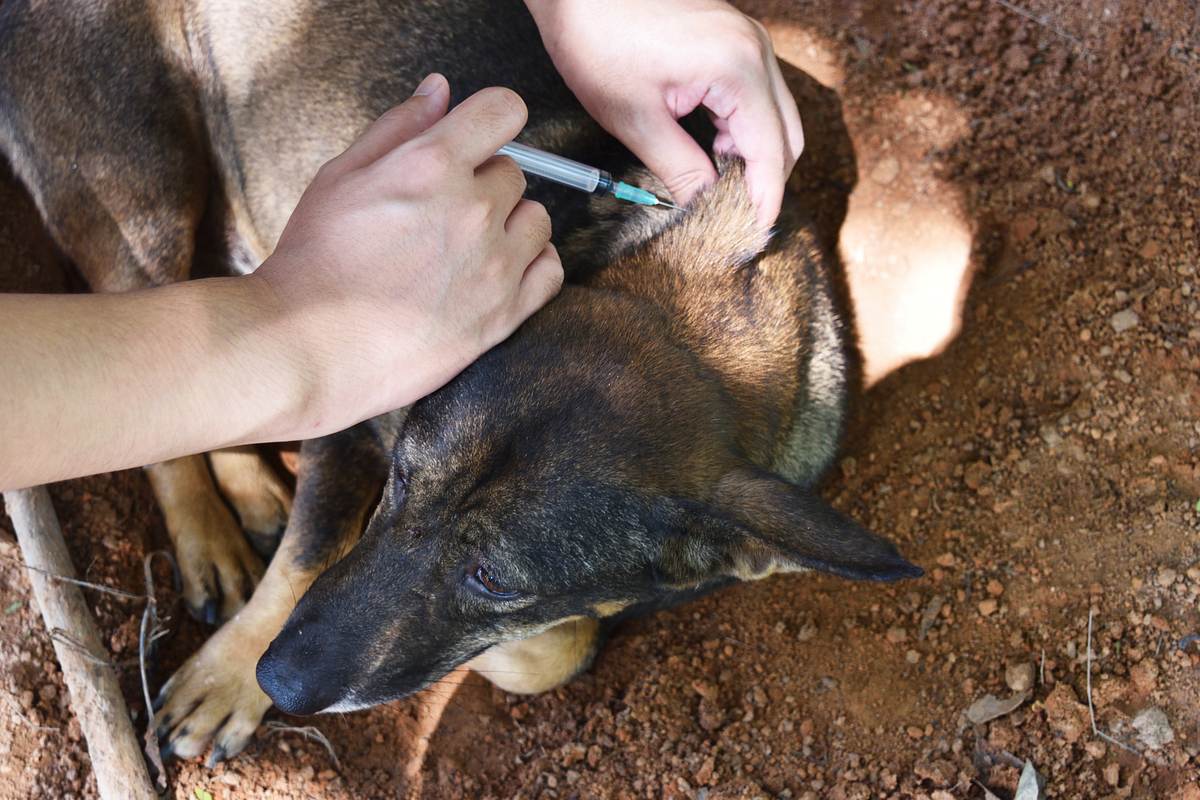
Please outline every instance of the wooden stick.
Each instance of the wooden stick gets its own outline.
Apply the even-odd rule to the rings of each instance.
[[[101,797],[105,800],[155,800],[156,796],[113,667],[107,659],[95,657],[105,653],[94,620],[79,588],[53,576],[74,578],[75,574],[48,491],[43,487],[3,493],[5,505],[12,520],[36,600],[48,631],[66,634],[51,637],[70,695],[71,705],[84,736]]]

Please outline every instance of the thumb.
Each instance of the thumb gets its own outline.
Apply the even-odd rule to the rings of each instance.
[[[702,188],[716,179],[716,172],[712,162],[701,146],[687,133],[664,107],[639,120],[625,130],[616,133],[617,138],[663,182],[676,204],[684,205]]]
[[[447,78],[437,73],[431,73],[418,86],[411,98],[386,112],[378,119],[336,160],[340,169],[351,170],[365,167],[426,130],[445,115],[448,107],[450,93]]]

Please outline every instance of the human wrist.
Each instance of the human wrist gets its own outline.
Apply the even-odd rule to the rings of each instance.
[[[234,279],[240,314],[234,324],[250,352],[247,364],[261,373],[245,375],[245,379],[259,385],[268,384],[270,395],[258,398],[260,412],[246,435],[247,441],[270,441],[307,438],[327,432],[321,424],[329,380],[327,364],[315,354],[321,352],[312,344],[311,317],[294,298],[286,297],[268,276],[256,272]]]

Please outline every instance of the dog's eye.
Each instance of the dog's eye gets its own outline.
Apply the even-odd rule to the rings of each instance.
[[[482,589],[486,594],[499,599],[508,599],[516,596],[518,592],[507,589],[490,566],[479,561],[475,568],[472,578],[476,585]]]

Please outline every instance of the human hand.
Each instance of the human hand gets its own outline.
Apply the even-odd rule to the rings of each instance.
[[[524,103],[508,89],[485,88],[446,114],[450,91],[445,79],[437,74],[427,77],[412,98],[385,114],[342,154],[322,167],[295,209],[272,256],[252,275],[266,288],[294,341],[298,367],[310,370],[312,394],[301,413],[310,430],[286,434],[294,438],[320,434],[408,404],[438,388],[498,342],[559,291],[563,278],[561,263],[550,241],[550,219],[542,205],[522,198],[525,176],[510,159],[493,157],[497,149],[514,138],[527,121]]]
[[[785,181],[803,148],[803,133],[796,104],[782,77],[769,37],[761,25],[721,0],[609,0],[599,14],[594,0],[526,0],[550,55],[563,78],[589,113],[651,169],[666,185],[676,203],[684,204],[716,175],[711,160],[676,121],[701,105],[710,112],[718,132],[713,148],[720,153],[736,153],[746,160],[746,179],[763,227],[772,225],[779,212]]]

